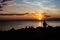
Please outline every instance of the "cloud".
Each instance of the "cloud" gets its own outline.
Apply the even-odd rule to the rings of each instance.
[[[32,5],[34,9],[35,6],[38,6],[36,7],[37,8],[39,7],[39,9],[47,12],[50,12],[50,13],[57,13],[57,11],[60,10],[56,8],[56,5],[53,5],[53,4],[48,4],[48,3],[50,3],[55,0],[40,0],[41,1],[37,0],[32,2],[31,1],[28,1],[28,0],[24,1],[26,3]],[[46,4],[47,4],[47,5]],[[55,12],[54,12],[55,11]]]
[[[56,6],[54,5],[48,5],[45,7],[43,7],[43,9],[50,10],[56,10]]]
[[[60,11],[59,12],[60,9],[57,8],[56,5],[54,5],[51,3],[55,0],[12,0],[14,1],[9,0],[5,0],[5,2],[4,0],[2,4],[8,4],[4,6],[5,5],[1,6],[3,5],[0,5],[0,10],[8,11],[13,12],[11,11],[15,12],[18,11],[16,12],[20,11],[24,11],[23,12],[32,10],[33,11],[38,10],[42,10],[49,13],[59,13]]]
[[[26,8],[31,7],[31,5],[25,4],[19,4],[15,3],[13,4],[9,4],[11,5],[4,6],[4,9],[14,8],[12,9],[17,8]]]
[[[33,6],[37,6],[43,9],[45,6],[50,5],[52,6],[51,3],[51,1],[55,1],[53,0],[29,0],[31,1],[27,0],[23,0],[24,3],[29,4]],[[51,4],[49,4],[49,3],[50,3]]]
[[[29,5],[33,6],[33,7],[36,6],[42,8],[46,5],[44,4],[50,1],[53,1],[51,0],[13,0],[14,2],[12,3],[6,2],[8,1],[12,1],[10,0],[4,0],[1,2],[5,2],[3,3],[8,4],[7,6],[11,7],[15,7],[15,8],[23,6],[23,5],[20,4],[14,3],[16,1],[20,2],[21,4],[21,2],[24,3],[25,3],[24,5],[24,8],[25,6],[28,7],[28,6]],[[26,5],[25,4],[29,4],[28,5]]]
[[[27,2],[35,3],[34,2],[46,3],[54,1],[55,0],[21,0],[26,3]]]
[[[27,12],[31,9],[33,8],[31,8],[32,6],[28,4],[24,4],[12,3],[14,4],[10,4],[3,7],[3,12],[1,12],[0,13],[4,13],[4,12],[7,13],[23,13]],[[29,10],[29,8],[30,8],[30,9]],[[6,11],[7,12],[5,12],[5,11]]]
[[[60,9],[57,8],[56,5],[48,5],[45,7],[43,7],[43,9],[48,10],[55,11],[56,10],[60,10]]]
[[[41,7],[42,3],[38,2],[32,2],[34,3],[30,2],[26,2],[27,4],[36,5],[40,5]]]
[[[10,1],[12,0],[1,0],[0,3],[0,11],[3,11],[3,7],[6,5],[8,5],[4,2]]]
[[[7,1],[12,1],[10,0],[2,0],[1,3],[3,3]]]

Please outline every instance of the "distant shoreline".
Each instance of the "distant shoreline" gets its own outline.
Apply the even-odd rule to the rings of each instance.
[[[1,21],[44,21],[42,20],[0,20]],[[48,21],[60,21],[60,20],[45,20]]]

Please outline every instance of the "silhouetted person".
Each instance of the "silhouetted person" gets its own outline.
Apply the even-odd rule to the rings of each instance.
[[[47,24],[45,20],[43,22],[43,27],[46,28]]]

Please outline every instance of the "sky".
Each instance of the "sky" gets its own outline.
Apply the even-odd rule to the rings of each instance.
[[[0,5],[4,6],[1,8],[0,9],[2,9],[2,11],[0,11],[0,14],[13,14],[11,13],[16,14],[31,13],[35,13],[38,14],[38,12],[42,13],[46,13],[47,15],[51,15],[55,17],[60,17],[60,0],[8,0],[7,2],[7,0],[1,3],[2,0],[0,0]],[[2,5],[2,4],[6,4],[7,5]]]

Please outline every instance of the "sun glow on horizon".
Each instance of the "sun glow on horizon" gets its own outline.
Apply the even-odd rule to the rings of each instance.
[[[36,19],[39,20],[44,20],[45,17],[43,16],[45,15],[39,14],[38,13]]]

